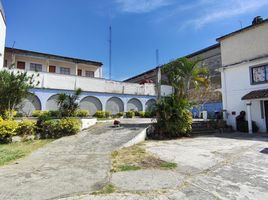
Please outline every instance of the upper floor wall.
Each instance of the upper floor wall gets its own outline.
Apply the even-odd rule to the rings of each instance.
[[[3,7],[1,3],[1,0],[0,1],[0,70],[3,66],[4,62],[4,56],[5,42],[6,34],[6,30],[5,15]]]
[[[217,40],[220,41],[221,47],[222,65],[227,66],[237,64],[241,62],[244,62],[262,57],[268,55],[268,20],[266,20],[260,24],[252,25],[250,26],[235,32],[222,37]]]
[[[47,72],[53,74],[75,75],[80,76],[89,77],[102,78],[102,67],[101,69],[102,64],[94,61],[89,61],[78,59],[53,55],[16,49],[6,48],[5,51],[4,67],[11,67],[23,70],[30,71]]]

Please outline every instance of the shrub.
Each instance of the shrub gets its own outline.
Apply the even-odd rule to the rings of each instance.
[[[64,119],[54,120],[47,120],[40,123],[39,128],[40,137],[43,139],[48,138],[59,138],[65,136],[73,135],[79,132],[81,125],[80,121],[78,119],[72,118],[62,118]]]
[[[17,133],[15,132],[18,126],[18,123],[16,121],[10,120],[2,120],[0,123],[0,143],[8,143],[12,141],[12,136],[13,136]]]
[[[34,110],[32,113],[32,117],[40,117],[42,113],[42,111],[40,110]]]
[[[51,110],[47,112],[49,113],[46,114],[51,117],[56,118],[60,117],[60,111],[56,110]],[[43,111],[45,112],[44,115],[47,111]]]
[[[145,117],[145,112],[141,111],[139,111],[139,115],[137,116],[141,116],[139,117],[143,118]]]
[[[13,117],[24,117],[24,114],[20,112],[17,112],[15,116]]]
[[[156,105],[157,119],[157,123],[154,124],[154,131],[148,136],[150,137],[158,139],[170,138],[174,138],[182,136],[187,136],[190,134],[192,127],[192,115],[189,110],[190,106],[189,102],[187,100],[183,99],[178,99],[177,97],[173,96],[168,96],[170,97],[165,97]]]
[[[3,119],[7,120],[11,120],[14,119],[15,115],[16,117],[17,111],[13,110],[10,111],[6,110],[2,112],[1,112],[0,116],[1,115]]]
[[[20,136],[24,136],[35,135],[36,131],[36,122],[29,120],[24,120],[20,122],[19,121],[18,126],[16,130],[16,134]]]
[[[89,115],[89,111],[87,110],[79,110],[75,112],[75,116],[80,117],[88,117]]]
[[[107,118],[111,117],[112,113],[111,115],[111,112],[105,111],[105,118]]]
[[[154,113],[150,111],[146,111],[144,114],[145,119],[146,118],[149,118],[154,117],[153,114]]]
[[[126,111],[126,117],[129,118],[133,118],[135,115],[136,114],[132,111],[128,111],[127,113]]]
[[[105,118],[106,116],[104,111],[96,111],[96,114],[95,112],[94,117],[101,118]]]
[[[130,110],[134,112],[135,116],[140,116],[139,113],[139,111]]]
[[[124,115],[124,113],[122,112],[120,112],[116,114],[116,117],[123,117]]]

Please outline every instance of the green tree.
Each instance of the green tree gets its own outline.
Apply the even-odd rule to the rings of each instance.
[[[200,60],[192,60],[185,58],[182,58],[175,60],[167,64],[163,67],[163,71],[167,78],[167,84],[171,85],[174,89],[174,94],[179,98],[185,98],[187,99],[189,94],[189,90],[192,88],[198,88],[201,86],[208,87],[209,83],[209,73],[208,69],[204,67],[200,67],[198,64]]]
[[[13,112],[16,108],[28,94],[28,90],[33,87],[38,85],[39,83],[34,80],[35,75],[34,74],[29,76],[26,72],[17,72],[5,70],[1,71],[0,72],[0,115],[7,115],[4,117],[8,118],[12,118],[13,114]]]
[[[69,117],[74,116],[76,111],[78,110],[79,106],[78,102],[77,102],[79,99],[80,94],[81,96],[82,90],[80,88],[76,90],[75,90],[74,94],[69,94],[61,93],[58,98],[57,100],[58,106],[59,104],[59,109],[61,117]]]

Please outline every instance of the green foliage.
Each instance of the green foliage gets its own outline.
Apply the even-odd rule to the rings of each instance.
[[[39,84],[39,82],[35,83],[34,80],[34,75],[28,76],[26,72],[16,72],[4,70],[0,71],[0,103],[1,101],[0,108],[0,113],[3,114],[3,112],[8,112],[8,117],[5,118],[10,119],[13,117],[12,113],[16,108],[22,101],[22,100],[28,96],[28,90],[33,87]]]
[[[160,165],[161,170],[162,169],[169,170],[174,169],[178,166],[177,165],[176,163],[164,162]]]
[[[13,110],[5,110],[3,111],[2,111],[0,115],[1,115],[3,119],[8,120],[13,120],[16,115],[17,115],[17,111]]]
[[[59,106],[60,116],[63,117],[70,117],[75,116],[75,112],[77,111],[79,107],[78,102],[80,94],[81,96],[82,90],[80,88],[76,90],[75,90],[74,94],[67,94],[63,93],[59,94],[59,96],[57,100]]]
[[[1,120],[0,125],[0,143],[8,143],[12,141],[12,135],[13,137],[16,133],[17,127],[18,127],[18,123],[16,121],[10,120]]]
[[[150,118],[155,117],[155,110],[153,111],[146,111],[144,114],[145,119],[146,118]],[[155,108],[154,107],[154,109],[155,109]]]
[[[16,134],[20,136],[25,137],[23,136],[35,135],[36,131],[36,122],[34,121],[28,120],[24,120],[20,122],[19,121],[18,126],[16,130]]]
[[[64,119],[54,120],[50,120],[52,119],[40,121],[38,124],[38,132],[40,133],[40,137],[43,139],[50,138],[59,138],[65,136],[73,135],[79,132],[80,130],[81,124],[79,120],[74,118],[62,118]]]
[[[105,111],[105,118],[108,118],[112,116],[111,112]]]
[[[192,129],[192,116],[189,110],[190,106],[189,102],[187,100],[183,99],[178,99],[174,94],[173,96],[165,97],[158,103],[156,105],[157,119],[157,123],[153,125],[154,129],[153,133],[150,133],[149,136],[150,137],[158,139],[170,138],[174,138],[184,136],[188,136],[190,133]]]
[[[39,117],[45,113],[43,112],[48,112],[48,111],[34,110],[32,113],[32,117]]]
[[[124,116],[124,112],[120,112],[116,114],[116,117],[123,117]]]
[[[142,118],[146,117],[145,116],[145,112],[141,111],[138,112],[138,116],[140,116]]]
[[[183,99],[188,97],[188,93],[191,87],[196,88],[203,86],[208,87],[209,83],[209,79],[208,77],[209,73],[208,69],[204,67],[202,67],[198,66],[199,60],[195,60],[193,61],[189,59],[185,58],[179,58],[167,64],[163,67],[163,71],[167,77],[167,84],[171,85],[174,88],[175,92],[175,96],[178,98],[183,98]]]
[[[89,115],[89,111],[87,110],[78,110],[75,112],[75,116],[78,117],[88,117]]]
[[[126,112],[126,117],[129,118],[133,118],[135,116],[135,112],[133,111],[130,111]]]
[[[118,171],[134,171],[139,170],[142,168],[140,166],[130,165],[122,165],[118,167]]]
[[[96,111],[96,114],[95,112],[94,117],[99,118],[107,118],[108,114],[108,111],[107,113],[104,111]]]

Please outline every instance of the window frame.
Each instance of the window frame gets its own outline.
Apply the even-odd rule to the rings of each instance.
[[[26,68],[26,62],[24,61],[17,61],[17,63],[16,68],[22,70],[25,70]],[[24,64],[24,68],[18,68],[19,64],[19,63],[23,64],[22,63]]]
[[[67,75],[71,75],[71,69],[67,67],[60,67],[60,74]],[[69,72],[70,73],[64,73],[66,72],[62,73],[63,68],[65,70],[67,70],[68,68]]]
[[[255,85],[268,83],[268,63],[264,63],[260,64],[252,66],[249,67],[250,77],[250,81],[251,85]],[[260,67],[264,67],[265,79],[264,81],[256,82],[254,80],[253,73],[253,69],[256,68],[262,68]]]
[[[86,78],[87,77],[94,78],[95,76],[95,72],[94,71],[86,70],[85,73]],[[88,76],[87,73],[92,73],[93,76]]]
[[[30,63],[30,66],[29,70],[31,71],[38,72],[42,72],[43,70],[43,65],[39,63]],[[41,66],[41,70],[40,71],[36,69],[36,66]],[[34,70],[31,68],[33,64],[34,66],[35,64],[35,69]]]

